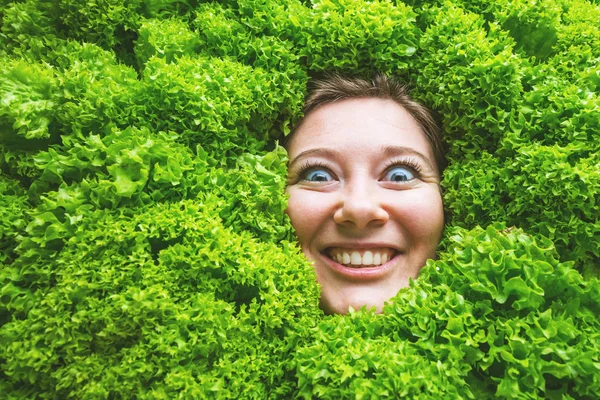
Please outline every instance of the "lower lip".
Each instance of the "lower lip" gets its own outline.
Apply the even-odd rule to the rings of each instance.
[[[345,266],[336,262],[330,258],[322,254],[321,256],[329,266],[332,271],[338,275],[350,280],[363,282],[377,280],[387,276],[392,272],[393,267],[401,253],[397,253],[394,257],[384,264],[368,267],[360,267],[354,268]]]

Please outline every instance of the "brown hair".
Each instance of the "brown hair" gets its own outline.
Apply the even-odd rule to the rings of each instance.
[[[431,111],[410,97],[408,86],[400,83],[396,80],[383,74],[377,74],[371,81],[359,78],[351,78],[336,74],[329,74],[323,79],[313,81],[309,89],[309,93],[306,99],[303,111],[305,117],[312,111],[324,105],[345,99],[364,98],[376,98],[392,100],[402,107],[414,118],[421,128],[432,149],[440,175],[446,166],[444,146],[442,139],[442,132]],[[289,144],[294,134],[302,124],[304,120],[303,118],[284,141],[284,147]]]

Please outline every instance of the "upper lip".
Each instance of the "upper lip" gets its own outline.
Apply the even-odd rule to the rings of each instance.
[[[322,250],[323,252],[331,248],[342,248],[359,250],[363,249],[382,248],[391,248],[399,252],[401,252],[400,248],[396,245],[388,243],[378,242],[337,242],[335,243],[330,243],[323,247]]]

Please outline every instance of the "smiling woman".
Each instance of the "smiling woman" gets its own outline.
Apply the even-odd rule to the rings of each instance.
[[[290,159],[287,191],[290,196],[287,211],[304,253],[314,264],[318,281],[322,287],[321,306],[326,313],[347,313],[349,308],[374,307],[380,312],[385,302],[408,284],[410,278],[416,278],[427,259],[433,258],[441,237],[444,222],[442,200],[439,183],[444,161],[439,130],[428,110],[410,98],[405,87],[381,75],[369,81],[336,75],[317,82],[306,103],[305,116],[286,144]]]

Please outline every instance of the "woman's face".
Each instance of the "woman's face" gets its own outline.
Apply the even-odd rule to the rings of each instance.
[[[288,184],[289,202],[287,211],[304,253],[314,264],[318,281],[322,285],[321,306],[326,313],[347,313],[349,308],[376,307],[379,313],[385,301],[396,295],[399,289],[408,286],[409,278],[416,278],[428,258],[433,258],[443,230],[443,207],[439,184],[440,179],[430,145],[417,123],[404,108],[392,101],[372,98],[346,100],[322,106],[307,115],[288,146],[290,160]]]

